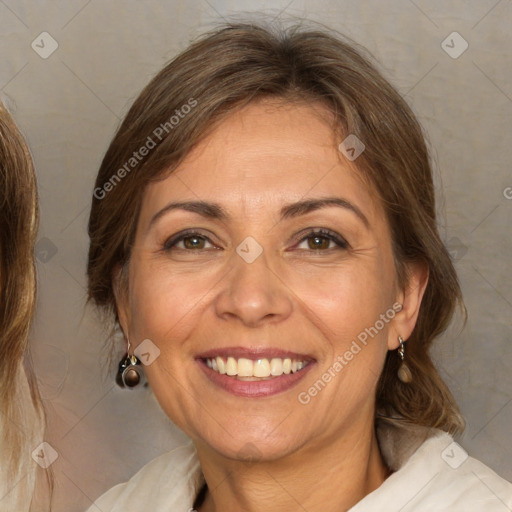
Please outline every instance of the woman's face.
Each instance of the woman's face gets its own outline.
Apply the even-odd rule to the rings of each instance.
[[[285,104],[273,99],[249,105],[226,119],[166,179],[150,184],[145,191],[129,268],[129,291],[118,299],[120,319],[134,349],[145,339],[143,363],[154,360],[145,370],[151,387],[166,414],[193,439],[230,458],[246,458],[253,450],[262,458],[275,459],[304,448],[312,449],[337,437],[348,428],[373,419],[375,390],[387,351],[396,347],[398,333],[407,338],[413,327],[414,315],[397,307],[408,299],[397,287],[389,229],[382,208],[358,176],[354,164],[344,158],[329,124],[327,111],[320,105]]]

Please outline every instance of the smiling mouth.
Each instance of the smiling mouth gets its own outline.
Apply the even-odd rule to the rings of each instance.
[[[270,380],[285,375],[297,373],[304,369],[310,362],[309,360],[303,360],[292,358],[262,358],[254,359],[216,356],[203,359],[207,367],[219,374],[228,376],[238,380],[252,381],[265,380]]]

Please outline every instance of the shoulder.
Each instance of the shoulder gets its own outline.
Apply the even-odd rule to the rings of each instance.
[[[430,505],[439,508],[442,503],[445,510],[499,512],[512,511],[512,484],[499,476],[490,468],[478,460],[471,457],[449,434],[443,433],[425,442],[416,460],[412,461],[414,466],[419,466],[424,462],[429,464],[432,479],[428,486],[430,490],[427,496],[421,499],[424,509]]]
[[[422,446],[417,455],[411,462],[411,467],[416,468],[419,476],[422,472],[422,465],[428,465],[430,478],[424,496],[420,491],[416,499],[420,505],[418,510],[432,510],[432,506],[439,510],[452,510],[478,512],[503,512],[512,510],[512,485],[498,475],[491,469],[481,462],[471,457],[452,437],[445,433],[441,433],[425,442]]]
[[[469,456],[465,450],[448,434],[437,430],[421,429],[417,431],[405,430],[391,434],[394,443],[398,445],[401,440],[409,447],[413,438],[418,435],[422,440],[406,458],[400,461],[396,470],[380,487],[368,495],[351,510],[351,512],[371,512],[381,510],[382,503],[386,502],[391,509],[403,512],[447,512],[455,510],[459,512],[506,512],[512,510],[512,485],[481,462]]]
[[[193,445],[190,443],[165,453],[154,459],[144,466],[128,481],[118,485],[109,490],[94,503],[88,512],[96,512],[100,510],[104,512],[127,512],[151,509],[154,512],[166,512],[172,510],[187,510],[191,507],[199,489],[203,482],[197,454]]]

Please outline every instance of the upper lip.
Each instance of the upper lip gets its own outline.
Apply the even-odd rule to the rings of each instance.
[[[196,357],[199,359],[206,359],[213,358],[218,356],[223,357],[245,358],[253,360],[263,359],[280,358],[284,359],[287,358],[305,361],[310,361],[315,359],[311,355],[298,353],[292,351],[268,347],[244,347],[239,346],[235,347],[225,347],[213,349],[200,353]]]

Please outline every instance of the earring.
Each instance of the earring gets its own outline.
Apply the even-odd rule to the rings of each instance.
[[[404,383],[410,383],[412,380],[412,375],[411,371],[408,366],[404,361],[405,355],[405,343],[402,337],[398,335],[398,338],[400,345],[398,349],[398,354],[402,362],[401,363],[397,373],[399,380]]]
[[[125,387],[130,389],[135,387],[142,381],[143,373],[141,361],[134,355],[129,356],[128,352],[122,359],[119,364],[118,371],[116,377],[116,382],[120,387],[125,388]]]

